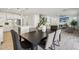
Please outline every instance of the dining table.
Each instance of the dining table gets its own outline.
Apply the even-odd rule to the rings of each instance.
[[[37,45],[41,42],[41,40],[47,39],[46,38],[49,36],[47,35],[51,33],[55,31],[50,29],[48,30],[45,31],[47,32],[42,32],[42,30],[39,30],[26,33],[21,34],[21,38],[22,37],[27,40],[31,43],[32,43],[33,47],[33,50],[36,50],[37,49]]]

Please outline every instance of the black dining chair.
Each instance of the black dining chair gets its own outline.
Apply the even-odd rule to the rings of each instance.
[[[17,34],[18,33],[13,30],[11,30],[12,38],[13,40],[14,50],[27,50],[32,49],[32,44],[30,42],[23,38],[24,40],[25,41],[21,41],[22,36],[21,38],[21,36]]]

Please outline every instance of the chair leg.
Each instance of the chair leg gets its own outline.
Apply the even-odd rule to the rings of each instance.
[[[55,50],[55,46],[54,44],[52,50]]]
[[[55,46],[54,43],[52,44],[50,49],[53,50],[55,50]]]
[[[38,49],[37,45],[35,45],[33,44],[31,49],[33,50],[37,50]]]
[[[61,33],[59,36],[59,41],[61,41]]]
[[[21,43],[21,36],[19,36],[20,40]]]
[[[60,46],[59,40],[55,41],[54,40],[54,45],[59,46]]]

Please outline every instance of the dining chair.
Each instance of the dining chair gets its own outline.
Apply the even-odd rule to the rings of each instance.
[[[14,50],[23,50],[32,49],[32,44],[28,41],[24,39],[24,41],[22,41],[19,39],[22,37],[18,35],[17,32],[16,32],[13,30],[11,30],[12,38],[13,40]]]
[[[59,42],[61,41],[61,29],[60,29],[56,31],[55,37],[53,41],[53,44],[57,46],[60,46]]]
[[[55,32],[48,34],[48,38],[47,38],[45,46],[43,47],[40,45],[38,45],[38,50],[54,50],[54,48],[53,41],[55,36]]]

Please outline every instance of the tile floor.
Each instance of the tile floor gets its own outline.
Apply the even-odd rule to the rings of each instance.
[[[76,32],[72,33],[68,33],[64,31],[62,31],[61,38],[60,46],[55,48],[57,49],[55,50],[79,50],[79,32],[74,33]]]
[[[79,50],[79,33],[68,33],[64,31],[62,31],[61,38],[60,46],[58,46],[60,47],[56,46],[56,50]],[[11,34],[10,32],[5,32],[4,35],[4,41],[2,45],[0,45],[0,50],[13,50],[13,45],[12,41]]]

